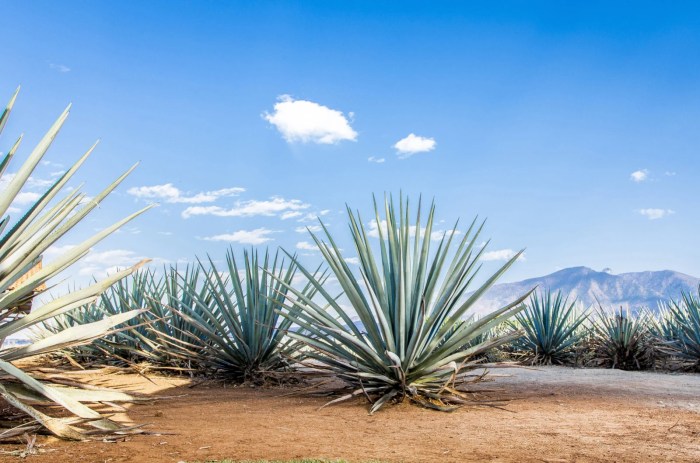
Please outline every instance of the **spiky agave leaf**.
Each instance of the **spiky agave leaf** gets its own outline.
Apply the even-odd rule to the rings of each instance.
[[[202,370],[203,351],[210,343],[206,335],[182,316],[180,310],[193,310],[196,306],[192,295],[197,293],[203,301],[209,297],[205,277],[198,266],[187,266],[182,270],[176,266],[165,267],[162,276],[152,269],[144,269],[118,282],[105,291],[99,299],[74,311],[56,318],[38,336],[42,337],[66,328],[99,320],[106,315],[117,315],[138,308],[149,309],[124,324],[121,329],[101,338],[92,344],[75,347],[64,353],[83,364],[131,366],[136,367],[141,371],[154,370],[184,373]]]
[[[92,236],[32,274],[26,273],[41,261],[42,255],[47,249],[75,226],[121,183],[131,169],[91,200],[77,190],[57,200],[60,192],[93,150],[94,145],[65,173],[8,229],[10,218],[6,214],[34,170],[45,154],[68,116],[68,107],[40,141],[8,183],[6,189],[0,193],[0,216],[5,216],[0,223],[0,227],[4,233],[0,238],[0,342],[8,338],[77,308],[91,301],[112,284],[133,272],[135,268],[124,270],[84,289],[68,293],[26,314],[21,308],[35,297],[37,290],[49,280],[87,254],[90,248],[144,211],[137,212]],[[138,309],[113,317],[106,317],[91,324],[75,327],[26,346],[17,348],[0,348],[0,369],[4,372],[0,392],[3,398],[58,436],[69,438],[82,438],[87,435],[78,423],[82,422],[105,432],[119,431],[122,427],[72,398],[63,390],[39,381],[12,363],[23,358],[89,342],[138,314]],[[22,392],[38,394],[67,409],[80,419],[49,417],[21,399]],[[0,172],[5,172],[20,143],[21,137],[0,162]],[[16,93],[0,116],[0,132],[4,127],[16,99]],[[0,432],[0,439],[7,435]]]
[[[672,347],[674,356],[681,360],[681,367],[685,369],[700,371],[700,298],[695,296],[689,292],[682,292],[680,301],[672,300],[666,305],[669,313],[666,332],[668,344]],[[697,293],[700,295],[700,286]]]
[[[514,351],[524,356],[525,361],[531,364],[562,364],[572,361],[576,344],[580,341],[584,333],[581,328],[588,315],[586,311],[578,312],[575,298],[570,304],[560,291],[553,295],[549,289],[541,293],[534,293],[528,301],[524,310],[516,315],[512,327],[524,330],[524,335],[513,342]]]
[[[205,288],[198,288],[183,280],[182,291],[191,298],[191,304],[178,304],[176,308],[181,317],[198,330],[202,347],[198,362],[215,375],[239,381],[262,381],[280,371],[288,369],[292,363],[299,359],[300,352],[298,343],[286,335],[292,324],[291,320],[280,316],[280,310],[286,298],[290,297],[297,269],[295,262],[288,263],[276,253],[273,257],[266,251],[261,259],[256,250],[244,251],[241,268],[231,248],[226,254],[226,272],[220,272],[210,257],[207,266],[200,262],[200,266],[205,282]],[[304,287],[295,289],[300,297],[313,298],[317,290],[312,284],[308,283]],[[317,270],[314,276],[321,282],[325,281],[325,276]]]
[[[593,332],[591,338],[591,346],[595,356],[595,361],[597,365],[626,370],[641,370],[653,367],[656,359],[657,349],[657,343],[651,329],[652,325],[650,313],[646,310],[641,310],[636,313],[621,309],[613,312],[607,312],[599,305],[597,318],[593,323]]]
[[[360,264],[359,277],[347,263],[328,229],[322,224],[326,241],[312,233],[312,237],[339,283],[350,306],[342,304],[308,271],[300,265],[300,269],[318,291],[323,301],[316,301],[286,285],[297,300],[286,303],[285,317],[307,332],[290,332],[289,336],[307,344],[311,349],[308,355],[322,368],[349,384],[354,390],[336,401],[363,395],[372,399],[371,414],[389,401],[408,398],[427,407],[446,410],[465,402],[466,396],[454,387],[463,384],[478,355],[515,337],[520,333],[494,337],[463,350],[470,342],[520,311],[522,302],[529,293],[500,309],[477,320],[459,323],[476,301],[521,256],[522,250],[472,292],[468,293],[480,267],[479,260],[485,248],[478,245],[483,224],[477,225],[476,218],[462,238],[458,239],[457,225],[450,231],[442,234],[435,251],[431,252],[435,206],[431,204],[425,225],[421,220],[421,207],[419,202],[415,224],[411,221],[408,200],[400,199],[398,211],[390,197],[384,203],[386,221],[381,219],[379,206],[374,201],[379,251],[375,252],[376,241],[366,232],[360,214],[348,209],[351,233]],[[458,240],[454,254],[451,245]]]

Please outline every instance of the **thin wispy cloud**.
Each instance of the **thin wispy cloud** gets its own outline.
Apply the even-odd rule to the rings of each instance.
[[[284,213],[279,217],[283,220],[286,220],[298,217],[303,215],[303,213],[298,211],[289,211]]]
[[[675,211],[670,209],[650,208],[641,209],[637,212],[650,220],[657,220],[666,217],[675,213]]]
[[[295,232],[300,233],[306,233],[310,231],[311,232],[315,233],[319,232],[323,229],[321,225],[308,225],[310,226],[299,227],[295,228]]]
[[[380,164],[385,162],[385,158],[379,158],[372,156],[368,158],[368,162]]]
[[[274,240],[270,235],[278,232],[263,227],[251,230],[239,230],[232,233],[216,235],[202,238],[207,241],[230,242],[243,244],[258,245]]]
[[[399,159],[405,159],[419,153],[428,152],[434,150],[437,142],[432,138],[418,136],[411,132],[408,136],[400,140],[394,144],[394,148],[396,149]]]
[[[21,206],[25,205],[32,204],[38,200],[41,196],[41,194],[34,192],[21,192],[16,195],[12,204]]]
[[[327,210],[323,210],[313,213],[309,213],[305,214],[300,218],[296,221],[301,222],[314,222],[318,220],[318,218],[322,217],[330,213],[330,210],[326,209]]]
[[[515,256],[518,252],[511,249],[499,249],[501,250],[485,251],[481,256],[481,261],[507,261]],[[523,253],[517,260],[523,261],[525,260],[525,256]]]
[[[137,198],[171,203],[197,204],[214,202],[223,197],[228,197],[237,196],[243,192],[245,192],[245,188],[237,187],[225,188],[211,191],[201,192],[191,195],[189,195],[176,187],[171,182],[166,184],[149,186],[133,187],[127,190],[127,193]]]
[[[73,267],[78,275],[99,278],[104,278],[105,276],[134,265],[142,260],[147,258],[131,250],[125,249],[111,249],[98,251],[92,248],[89,253],[83,258]],[[48,263],[61,256],[76,246],[69,244],[64,245],[52,245],[42,254]],[[166,259],[150,256],[151,264],[155,265],[167,263]]]
[[[317,251],[318,249],[317,245],[316,244],[305,241],[301,241],[303,242],[297,242],[296,244],[296,248],[300,250],[313,251]]]
[[[300,211],[309,208],[310,204],[305,203],[300,200],[294,199],[290,200],[280,197],[273,197],[269,200],[262,200],[239,201],[231,208],[225,208],[217,206],[194,206],[186,208],[182,213],[182,218],[188,218],[200,215],[208,215],[222,217],[237,217],[268,216],[283,215],[288,212]]]
[[[345,262],[354,265],[359,265],[360,263],[360,259],[357,257],[349,257],[344,259]]]
[[[368,228],[367,235],[371,237],[378,238],[380,235],[380,226],[381,228],[382,236],[386,237],[388,228],[386,220],[382,220],[378,225],[377,220],[373,219],[368,224]],[[430,239],[433,241],[439,241],[445,237],[449,237],[453,232],[453,230],[433,230],[430,235]],[[409,232],[410,236],[415,236],[417,227],[414,225],[409,226]],[[426,232],[426,227],[420,227],[421,236],[424,236]],[[453,233],[456,235],[462,234],[458,229]]]
[[[50,186],[55,183],[55,179],[42,179],[35,177],[30,177],[27,181],[26,185],[31,188],[45,188]]]
[[[334,144],[344,141],[355,141],[358,133],[350,126],[350,121],[341,111],[335,110],[314,102],[305,100],[296,100],[288,95],[282,95],[278,100],[272,113],[264,113],[263,118],[275,127],[289,144],[299,142],[303,143]],[[354,113],[349,113],[351,119]]]
[[[71,71],[71,68],[63,64],[51,63],[49,63],[49,65],[50,69],[54,70],[60,73],[67,73]]]
[[[646,169],[643,169],[632,172],[630,175],[630,179],[634,182],[639,183],[644,181],[648,179],[649,173],[650,172]]]

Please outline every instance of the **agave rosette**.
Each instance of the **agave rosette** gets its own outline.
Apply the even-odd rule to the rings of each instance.
[[[575,348],[585,334],[581,328],[588,318],[587,312],[578,310],[575,299],[569,303],[568,297],[564,297],[560,291],[553,294],[548,290],[542,293],[536,293],[531,296],[524,310],[516,315],[512,326],[524,330],[524,335],[513,342],[513,349],[524,357],[526,362],[539,365],[563,364],[571,361],[574,355]]]
[[[24,331],[41,325],[91,302],[109,286],[133,272],[135,268],[120,271],[83,289],[74,291],[57,298],[27,313],[25,308],[49,280],[85,256],[94,245],[142,213],[144,209],[104,229],[32,273],[27,273],[41,262],[43,253],[76,225],[101,203],[103,199],[123,181],[133,168],[126,172],[93,199],[75,189],[58,200],[58,195],[92,152],[95,144],[66,172],[62,175],[10,226],[10,210],[14,201],[45,154],[68,116],[70,106],[61,115],[39,142],[16,172],[10,176],[6,187],[0,194],[0,284],[0,339],[2,343]],[[0,440],[37,428],[37,423],[59,437],[81,439],[95,432],[104,433],[125,432],[122,426],[104,417],[85,404],[89,402],[134,399],[126,394],[118,394],[107,391],[89,393],[40,381],[14,363],[27,357],[43,354],[90,342],[136,316],[141,311],[137,309],[82,325],[77,325],[23,346],[15,347],[0,346],[0,396],[34,420],[34,424],[23,424],[13,429],[0,430]],[[70,418],[51,417],[36,408],[36,404],[58,404],[73,414]],[[0,175],[4,175],[21,142],[21,135],[0,162]],[[0,116],[0,132],[4,128],[17,96],[16,92]]]
[[[379,252],[375,251],[376,243],[365,229],[359,213],[354,213],[348,208],[351,234],[359,262],[359,276],[347,263],[331,234],[323,223],[324,238],[311,233],[313,239],[343,291],[348,306],[331,294],[315,276],[300,265],[300,269],[318,291],[321,300],[315,300],[286,285],[295,300],[286,302],[285,316],[304,331],[289,331],[289,337],[307,344],[313,367],[322,369],[347,383],[353,389],[330,403],[338,402],[362,395],[372,401],[371,414],[389,401],[407,398],[424,406],[441,410],[452,410],[470,398],[457,388],[464,384],[478,362],[477,357],[492,348],[516,338],[520,333],[498,335],[479,342],[472,342],[519,311],[527,294],[498,310],[478,319],[462,320],[479,297],[520,257],[522,251],[514,256],[472,292],[468,291],[476,279],[484,249],[477,244],[483,227],[474,220],[461,239],[457,229],[442,233],[435,251],[431,251],[435,206],[431,205],[424,225],[421,220],[420,201],[415,222],[411,222],[408,200],[400,199],[398,211],[392,199],[387,197],[384,206],[386,221],[381,219],[379,206],[374,202]],[[452,244],[457,243],[453,253]]]

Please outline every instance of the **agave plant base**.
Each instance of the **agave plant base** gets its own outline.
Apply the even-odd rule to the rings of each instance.
[[[503,406],[508,400],[499,397],[494,399],[485,395],[492,391],[481,389],[473,389],[469,387],[480,383],[492,381],[488,374],[488,367],[500,366],[496,364],[480,364],[475,362],[444,381],[428,382],[419,380],[415,383],[406,383],[398,380],[391,384],[350,380],[346,379],[339,387],[332,388],[325,392],[335,397],[320,408],[323,408],[355,399],[364,399],[370,404],[369,411],[370,416],[387,404],[400,404],[406,402],[434,410],[446,412],[452,412],[465,405],[484,406]],[[310,376],[322,379],[311,388],[319,389],[339,378],[332,371],[328,371],[321,365],[306,365]],[[456,365],[450,365],[454,372]]]
[[[125,410],[118,404],[125,403],[154,402],[154,398],[126,392],[92,386],[82,380],[85,375],[102,378],[119,370],[114,368],[105,368],[94,370],[80,370],[77,377],[75,371],[50,367],[51,361],[31,359],[31,363],[21,362],[22,371],[30,377],[36,384],[40,384],[44,392],[40,393],[30,389],[10,375],[0,375],[0,396],[7,404],[0,413],[0,442],[13,441],[26,434],[51,434],[70,440],[89,440],[112,441],[120,440],[130,435],[147,433],[142,429],[142,425],[126,426],[94,411],[85,404],[96,404],[109,407],[116,413]],[[68,403],[72,411],[77,410],[76,417],[60,413],[56,417],[56,402],[51,399],[53,391],[61,394],[62,399]]]

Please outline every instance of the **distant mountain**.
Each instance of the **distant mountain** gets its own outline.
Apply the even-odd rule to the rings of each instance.
[[[475,307],[475,313],[484,313],[503,306],[536,286],[541,290],[550,289],[554,291],[559,290],[576,298],[586,306],[595,305],[597,297],[604,307],[625,308],[635,309],[641,307],[656,309],[660,301],[679,298],[681,291],[697,291],[700,279],[674,271],[653,271],[613,274],[607,269],[603,271],[596,271],[586,267],[574,267],[561,270],[546,276],[524,280],[519,282],[494,285],[478,302]]]

